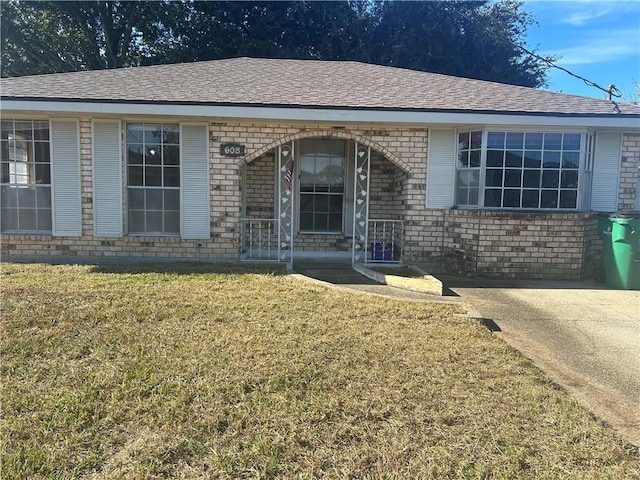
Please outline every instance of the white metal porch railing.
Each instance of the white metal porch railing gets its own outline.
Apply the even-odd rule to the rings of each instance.
[[[366,257],[368,262],[377,263],[395,263],[399,264],[403,262],[404,238],[404,221],[400,220],[374,219],[368,220],[368,239],[367,246],[370,250]]]
[[[365,262],[378,263],[392,263],[399,264],[403,263],[404,243],[404,221],[398,220],[374,219],[367,222],[368,239],[365,246]],[[279,240],[278,219],[241,218],[241,256],[242,260],[259,261],[279,261]]]
[[[241,257],[244,260],[259,261],[278,261],[278,219],[241,218]]]

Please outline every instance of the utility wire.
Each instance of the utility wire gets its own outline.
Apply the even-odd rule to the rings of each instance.
[[[612,84],[607,89],[594,82],[580,75],[576,74],[569,70],[556,64],[547,58],[541,56],[529,50],[523,46],[514,42],[514,46],[529,55],[541,61],[550,67],[558,69],[568,74],[573,77],[583,81],[586,85],[597,88],[607,94],[607,99],[611,100],[612,97],[622,98],[622,92]],[[470,21],[475,21],[465,13],[454,9],[454,12]],[[481,27],[490,35],[497,39],[501,39],[496,33],[483,26]]]
[[[598,84],[580,75],[576,74],[565,68],[556,64],[548,59],[536,54],[533,52],[518,44],[514,45],[529,55],[545,63],[550,67],[558,69],[582,81],[587,85],[598,89],[606,93],[607,95],[619,98],[622,97],[622,92],[612,84],[606,89]]]

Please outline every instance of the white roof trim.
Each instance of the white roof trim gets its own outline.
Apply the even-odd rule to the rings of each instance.
[[[244,106],[190,105],[83,102],[56,101],[3,100],[1,106],[4,116],[28,112],[72,114],[119,115],[148,115],[259,120],[332,122],[337,123],[360,123],[438,125],[458,125],[515,124],[525,126],[560,126],[606,128],[621,128],[640,129],[640,118],[626,115],[601,117],[597,115],[573,116],[560,115],[497,113],[403,111],[383,110],[292,108],[278,107]]]

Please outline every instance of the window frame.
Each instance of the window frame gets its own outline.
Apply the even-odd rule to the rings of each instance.
[[[454,205],[464,208],[478,208],[483,191],[484,178],[483,155],[483,150],[486,143],[486,131],[475,129],[464,130],[456,130],[455,135],[456,144],[455,159],[454,199]],[[467,193],[467,201],[469,198],[471,189],[477,189],[477,197],[478,202],[475,204],[468,203],[458,204],[458,194],[460,177],[458,172],[469,172],[468,178],[472,177],[471,173],[477,172],[477,185],[474,185],[466,187]],[[472,135],[480,132],[481,138],[481,149],[473,148]],[[469,134],[469,139],[468,148],[460,149],[460,135]],[[476,167],[471,166],[472,162],[472,152],[476,152],[480,150],[480,164]],[[462,153],[465,153],[467,166],[460,167]]]
[[[554,212],[559,213],[584,211],[584,207],[588,202],[589,191],[584,190],[588,186],[586,183],[590,177],[588,150],[590,146],[592,155],[595,148],[595,137],[592,131],[587,129],[565,128],[535,128],[531,127],[521,128],[505,128],[501,126],[486,126],[482,127],[460,127],[455,130],[455,149],[454,208],[467,209],[482,209],[498,211]],[[505,143],[501,150],[497,148],[493,150],[507,153],[506,134],[512,133],[529,134],[562,134],[564,140],[564,134],[580,134],[580,144],[577,169],[566,169],[570,171],[576,171],[578,176],[577,181],[575,207],[564,208],[560,207],[560,190],[574,190],[561,187],[562,163],[557,168],[559,178],[558,183],[558,202],[556,207],[492,206],[486,206],[485,190],[492,188],[487,185],[487,175],[488,171],[487,158],[489,133],[505,133]],[[460,134],[482,133],[482,142],[480,150],[480,166],[476,168],[478,172],[478,191],[477,204],[462,203],[459,194],[460,172],[470,170],[470,167],[460,167],[459,160],[461,151],[460,146]],[[520,205],[522,205],[522,193],[525,189],[523,176],[526,169],[523,158],[522,164],[518,168],[521,173],[521,182],[517,188],[520,192]],[[538,188],[538,205],[541,205],[540,193],[544,190],[540,181]],[[500,187],[501,192],[505,191],[504,178]],[[503,175],[507,168],[506,163],[502,164]],[[542,161],[539,168],[542,175],[544,167]],[[542,155],[545,151],[544,145],[539,150]],[[522,151],[526,152],[526,146],[523,145]],[[546,149],[552,152],[557,151],[553,149]],[[559,150],[561,157],[564,150]],[[510,189],[516,189],[516,187],[506,187]],[[505,200],[502,196],[501,204]],[[530,186],[528,190],[534,189]]]
[[[123,191],[124,211],[124,224],[126,235],[132,237],[180,237],[182,232],[182,193],[181,174],[182,166],[181,162],[182,144],[180,122],[151,119],[125,120],[122,132],[123,166],[124,172],[123,179],[124,187]],[[146,185],[147,152],[145,147],[154,145],[160,146],[160,164],[150,164],[151,167],[160,168],[160,185]],[[147,215],[149,211],[160,212],[162,219],[162,231],[147,231]],[[162,192],[162,209],[146,209],[147,192],[156,191]],[[148,125],[160,125],[160,142],[147,142],[145,132]],[[139,145],[142,149],[142,160],[138,163],[131,164],[129,160],[129,145]],[[142,212],[144,224],[144,231],[131,230],[132,212]],[[142,167],[142,185],[130,185],[130,167]],[[142,191],[143,201],[142,208],[131,208],[131,191],[135,190]],[[176,163],[164,164],[165,146],[172,147],[177,147],[176,158]],[[165,167],[174,169],[177,180],[177,186],[165,185]],[[133,125],[139,126],[142,133],[142,140],[129,142],[129,127]],[[166,213],[177,215],[177,230],[167,231],[166,226]],[[177,143],[164,142],[164,134],[166,126],[170,126],[177,135]],[[165,205],[167,191],[175,191],[177,200],[175,208],[167,209]]]
[[[27,150],[27,159],[24,163],[27,168],[27,182],[11,181],[11,164],[18,163],[15,159],[11,162],[11,153],[7,150],[7,159],[1,162],[7,165],[8,182],[0,182],[0,186],[3,192],[7,189],[15,189],[16,207],[6,206],[2,200],[2,211],[6,209],[16,210],[16,229],[1,229],[2,234],[34,235],[53,235],[53,181],[52,160],[53,156],[52,141],[52,130],[50,118],[33,117],[27,118],[13,117],[2,119],[2,124],[12,122],[13,146],[15,150],[17,141],[16,137],[16,123],[27,122],[31,123],[31,138],[18,141],[29,143]],[[20,210],[34,210],[36,229],[26,229],[20,228]],[[19,189],[26,189],[33,190],[33,207],[28,206],[21,209],[19,197]],[[42,150],[35,148],[42,144],[46,144],[48,151],[47,161],[37,161],[37,152]],[[46,139],[35,137],[35,123],[46,124]],[[48,183],[38,182],[38,167],[44,165],[48,166],[45,177],[48,177]],[[47,228],[38,228],[41,215],[48,215],[48,219],[44,221]],[[39,207],[37,203],[45,200],[41,193],[44,189],[48,191],[47,199],[44,206]],[[6,143],[9,148],[10,140],[1,139],[2,143]],[[13,176],[15,181],[18,174],[14,172]],[[6,218],[4,211],[1,215]]]
[[[331,139],[311,137],[299,140],[297,149],[296,176],[299,181],[296,182],[297,198],[297,232],[303,234],[334,235],[345,234],[345,226],[347,187],[349,160],[349,141],[342,139]],[[302,174],[301,170],[302,166],[303,149],[302,142],[323,142],[340,143],[343,149],[342,158],[342,166],[343,170],[342,181],[342,192],[332,192],[330,184],[327,192],[321,192],[315,191],[315,181],[313,192],[302,191]],[[327,212],[317,212],[320,213],[325,213],[329,216],[327,220],[328,228],[330,224],[331,208],[330,204],[332,197],[341,197],[340,216],[340,228],[337,230],[328,230],[306,229],[302,228],[302,195],[313,196],[315,205],[315,197],[322,196],[327,198]],[[320,151],[314,150],[313,155],[316,156]],[[316,214],[316,210],[312,210],[312,215]]]

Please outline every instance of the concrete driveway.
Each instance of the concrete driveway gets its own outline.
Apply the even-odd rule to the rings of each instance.
[[[449,289],[448,293],[464,303],[472,316],[482,319],[488,325],[497,324],[497,334],[532,360],[579,401],[601,418],[616,427],[631,443],[640,446],[640,291],[614,290],[593,282],[533,281],[499,281],[479,280],[437,275]]]

